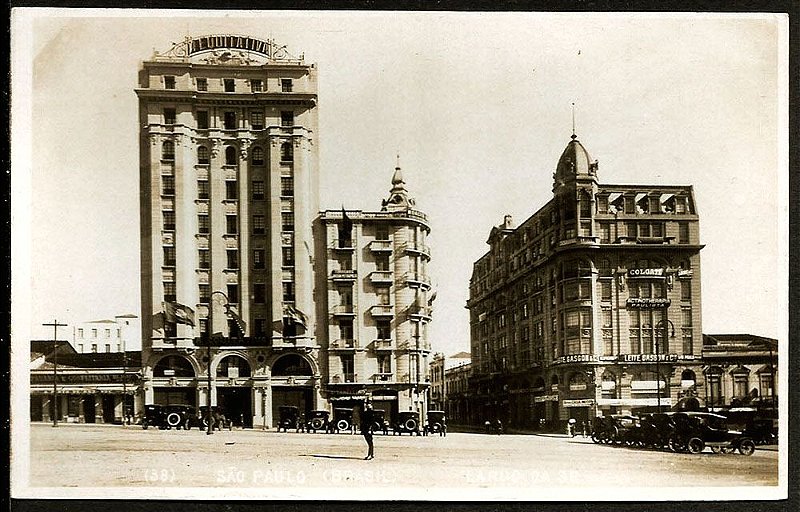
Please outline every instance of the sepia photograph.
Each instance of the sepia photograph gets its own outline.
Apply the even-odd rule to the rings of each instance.
[[[789,114],[788,15],[777,13],[550,13],[176,10],[15,8],[11,10],[11,495],[15,498],[64,499],[549,501],[778,500],[787,498]]]

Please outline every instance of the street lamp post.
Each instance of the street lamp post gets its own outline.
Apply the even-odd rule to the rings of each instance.
[[[660,358],[659,337],[657,334],[655,337],[656,361],[657,385],[657,407],[659,414],[661,411],[661,393],[660,386],[661,382],[660,365]],[[672,330],[672,336],[674,339],[674,325],[666,316],[666,308],[665,311],[665,317],[654,326],[657,331],[659,327],[663,323],[663,338],[668,347],[669,334],[667,329],[668,325]],[[668,380],[669,379],[665,378],[665,389],[669,390]]]
[[[67,326],[67,324],[62,324],[57,321],[59,320],[55,320],[51,323],[41,324],[44,326],[51,326],[54,328],[53,347],[54,348],[53,353],[53,427],[58,427],[58,400],[57,377],[57,329],[61,326]]]

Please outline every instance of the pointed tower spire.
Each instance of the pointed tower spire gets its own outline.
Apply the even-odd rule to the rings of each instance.
[[[402,174],[401,168],[399,162],[399,152],[397,153],[396,166],[391,180],[392,186],[390,193],[389,199],[383,200],[382,205],[382,210],[400,210],[409,208],[414,205],[414,199],[409,197]]]
[[[576,103],[572,102],[572,132],[571,139],[575,140],[577,138],[576,133],[575,112],[575,104]]]

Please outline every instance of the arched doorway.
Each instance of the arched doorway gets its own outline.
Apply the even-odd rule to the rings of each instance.
[[[234,354],[223,356],[216,367],[217,395],[217,404],[224,412],[228,418],[234,425],[249,428],[253,427],[252,401],[252,387],[248,381],[251,374],[250,364],[244,357]]]
[[[291,353],[279,356],[272,364],[272,408],[273,426],[277,426],[277,422],[279,418],[279,406],[293,406],[298,407],[299,411],[308,417],[314,406],[314,372],[309,361],[300,354]]]
[[[186,357],[176,354],[170,354],[159,359],[153,367],[154,403],[162,405],[196,405],[196,395],[195,390],[192,386],[196,373],[192,364]]]

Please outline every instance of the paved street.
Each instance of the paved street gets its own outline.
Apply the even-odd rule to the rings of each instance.
[[[516,489],[535,499],[537,488],[594,488],[617,489],[643,487],[775,486],[778,480],[778,454],[775,446],[757,450],[753,456],[704,454],[694,455],[601,446],[581,437],[502,435],[451,433],[446,437],[375,436],[376,460],[362,460],[366,450],[362,436],[284,433],[243,430],[216,432],[212,437],[198,430],[184,431],[143,430],[136,426],[60,425],[57,429],[43,423],[31,426],[31,487],[160,487],[177,489],[190,487],[255,488],[265,492],[278,488],[325,488],[338,497],[349,488],[364,486],[397,490],[405,487],[456,488],[471,490],[503,488]],[[159,495],[155,490],[146,492],[148,497]]]

